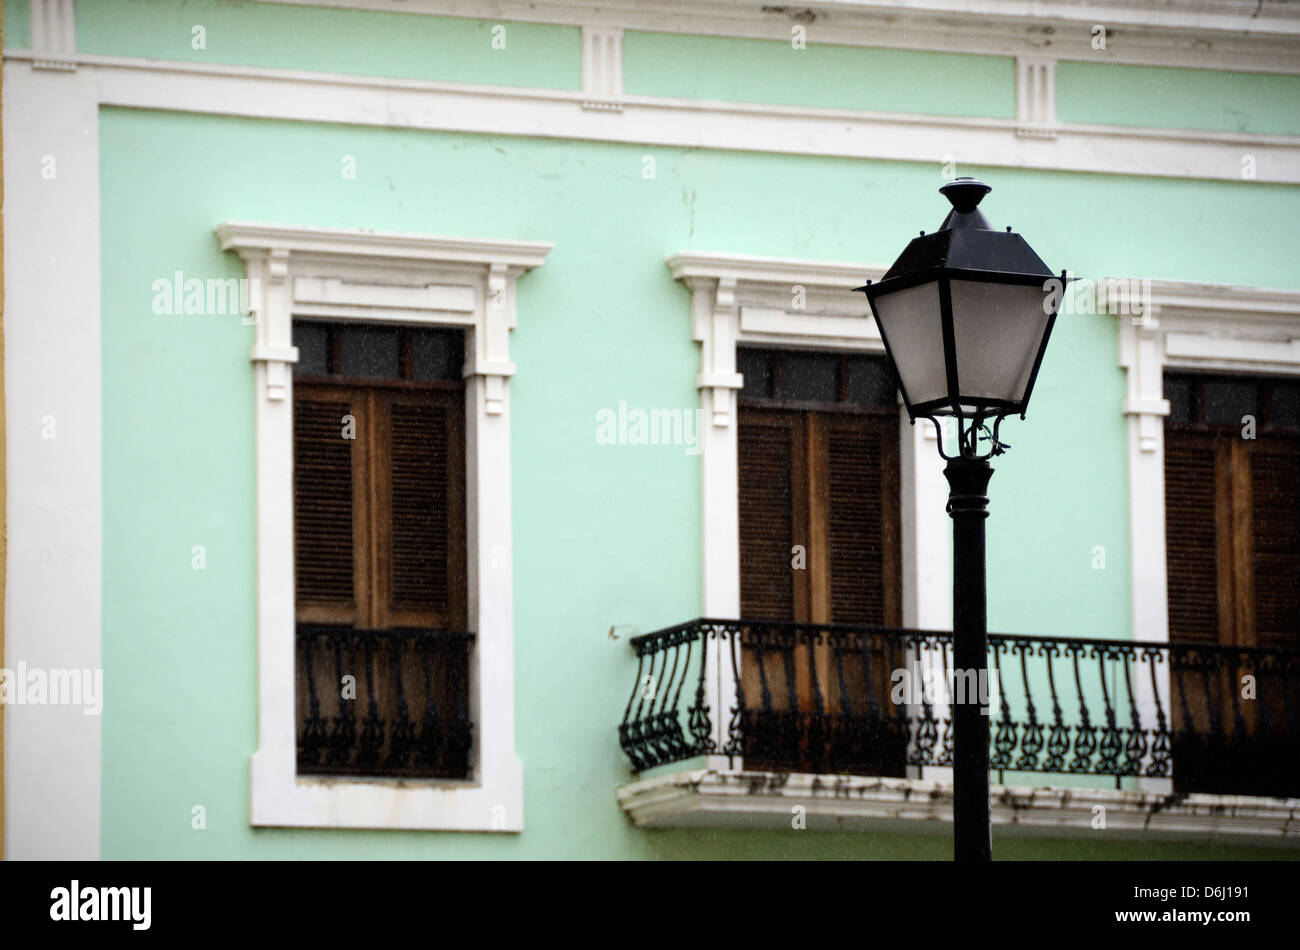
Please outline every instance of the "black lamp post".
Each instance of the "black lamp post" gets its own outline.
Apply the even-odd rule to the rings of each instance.
[[[959,178],[939,189],[953,205],[939,231],[913,239],[881,281],[863,286],[897,376],[910,419],[929,418],[939,429],[939,416],[954,416],[958,421],[958,453],[946,455],[940,430],[939,446],[950,488],[948,511],[953,520],[954,754],[954,857],[960,861],[989,861],[992,857],[989,800],[989,730],[987,694],[961,696],[959,685],[987,682],[985,551],[986,490],[993,471],[987,459],[1009,447],[999,441],[1000,423],[1007,414],[1024,415],[1054,321],[1066,275],[1054,295],[1050,283],[1055,276],[1017,233],[994,231],[977,207],[991,187],[970,178]]]

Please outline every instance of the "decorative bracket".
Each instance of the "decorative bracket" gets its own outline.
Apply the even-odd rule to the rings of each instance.
[[[1153,305],[1140,314],[1121,317],[1119,340],[1120,350],[1119,364],[1127,371],[1127,395],[1123,407],[1125,415],[1137,417],[1139,449],[1145,453],[1155,452],[1159,449],[1163,418],[1170,413],[1170,402],[1163,397],[1163,366],[1158,318]]]

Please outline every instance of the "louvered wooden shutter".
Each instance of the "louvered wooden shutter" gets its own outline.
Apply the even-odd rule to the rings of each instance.
[[[381,503],[387,505],[387,589],[389,622],[393,625],[431,625],[446,628],[464,628],[465,576],[462,426],[460,401],[429,394],[398,394],[388,396],[385,432],[388,467],[387,489]]]
[[[1166,434],[1165,457],[1165,503],[1169,633],[1170,640],[1216,642],[1218,630],[1219,601],[1217,556],[1218,538],[1216,515],[1216,452],[1212,436],[1170,432]]]
[[[795,496],[793,479],[796,465],[804,464],[804,454],[798,447],[800,441],[788,421],[771,419],[763,413],[742,411],[738,425],[738,464],[741,606],[742,617],[750,619],[795,620],[794,572],[791,565],[794,538]]]
[[[885,449],[874,426],[829,422],[825,425],[826,439],[825,462],[830,578],[830,611],[832,623],[881,625],[886,623],[885,569],[886,551],[884,494],[886,490]],[[887,488],[896,491],[896,479]]]
[[[1261,646],[1300,647],[1300,454],[1297,450],[1297,439],[1271,443],[1260,441],[1251,453],[1251,486],[1256,643]]]
[[[294,445],[295,567],[298,604],[330,607],[333,613],[307,618],[317,620],[350,620],[355,616],[353,458],[356,441],[344,438],[344,417],[354,413],[350,394],[342,390],[327,391],[304,387],[294,397]]]

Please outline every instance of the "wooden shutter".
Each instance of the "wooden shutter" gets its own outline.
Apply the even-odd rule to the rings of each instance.
[[[807,539],[797,539],[796,513],[802,493],[798,475],[804,468],[803,430],[794,416],[757,410],[741,411],[738,426],[738,464],[741,613],[746,619],[796,620],[796,577],[808,573],[792,570],[793,546],[800,543],[807,545]]]
[[[376,478],[383,492],[375,502],[382,507],[381,556],[386,595],[386,626],[427,626],[461,629],[465,628],[465,543],[464,474],[461,401],[449,393],[387,393],[380,455],[386,462],[387,478]]]
[[[1251,521],[1253,528],[1252,550],[1255,600],[1255,640],[1259,646],[1300,647],[1300,454],[1295,440],[1259,441],[1251,452]]]
[[[897,581],[897,545],[896,506],[890,503],[897,493],[897,428],[863,420],[825,420],[825,491],[830,583],[830,620],[836,623],[882,625],[898,623],[894,586]]]
[[[357,441],[344,438],[344,416],[354,415],[353,397],[347,390],[301,387],[294,397],[294,439],[295,571],[300,620],[323,622],[354,622],[356,615],[354,576],[354,457]]]
[[[1167,432],[1165,450],[1165,504],[1169,634],[1171,641],[1215,642],[1218,636],[1219,596],[1217,552],[1219,545],[1216,514],[1216,449],[1212,436]]]

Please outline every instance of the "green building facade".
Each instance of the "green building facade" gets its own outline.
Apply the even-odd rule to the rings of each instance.
[[[1028,417],[1005,425],[988,520],[988,628],[1010,635],[1168,641],[1162,511],[1163,368],[1300,377],[1300,289],[1293,222],[1300,217],[1300,52],[1294,19],[1275,8],[1244,33],[1234,11],[1202,16],[1196,30],[1138,6],[1047,4],[1031,23],[987,2],[960,13],[836,2],[805,16],[721,3],[501,4],[502,19],[471,19],[457,2],[4,2],[5,303],[9,554],[5,668],[102,670],[102,711],[17,702],[5,709],[4,829],[8,858],[949,858],[951,843],[941,804],[908,812],[877,788],[843,800],[814,791],[724,795],[738,763],[706,755],[633,773],[617,725],[642,682],[629,639],[702,616],[737,617],[735,513],[736,346],[880,352],[856,278],[878,277],[915,233],[940,224],[944,181],[970,175],[994,186],[982,208],[996,227],[1013,225],[1048,264],[1098,288],[1118,277],[1146,309],[1098,292],[1058,318]],[[465,329],[468,615],[478,637],[469,671],[474,743],[470,779],[294,778],[289,710],[294,708],[291,447],[295,322],[310,316]],[[997,858],[1291,858],[1288,798],[1179,795],[1167,779],[1015,773],[1000,788],[1078,789],[1078,807],[994,807]],[[951,607],[948,527],[935,440],[900,420],[901,625],[943,630]],[[685,420],[670,445],[600,434],[622,405]],[[249,306],[212,308],[212,286],[235,280]],[[927,791],[948,779],[929,767],[890,781]],[[1167,827],[1144,827],[1158,800],[1176,804]]]

